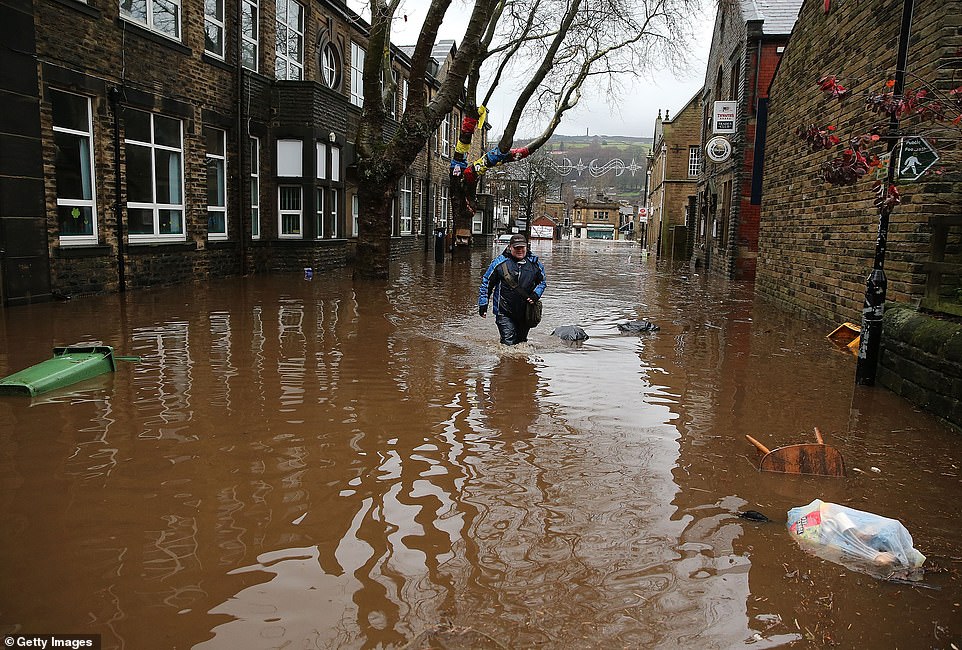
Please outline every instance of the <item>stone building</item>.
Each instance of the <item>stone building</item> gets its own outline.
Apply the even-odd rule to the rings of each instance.
[[[660,260],[687,260],[690,256],[690,224],[694,221],[693,216],[698,177],[702,162],[700,139],[701,114],[699,100],[696,94],[671,119],[667,109],[663,118],[660,110],[655,121],[652,154],[648,161],[648,218],[645,239],[647,246]]]
[[[599,194],[593,199],[582,197],[575,198],[571,212],[572,239],[601,239],[614,240],[623,239],[624,235],[619,231],[620,219],[620,204],[603,195]]]
[[[766,157],[765,134],[768,88],[795,21],[802,0],[736,0],[719,4],[701,99],[702,113],[701,139],[705,156],[698,181],[697,222],[695,229],[693,258],[695,266],[706,267],[709,272],[736,279],[752,279],[755,275],[758,246],[758,221],[762,195],[762,168]]]
[[[225,3],[221,0],[43,1],[3,0],[1,33],[7,45],[0,91],[6,107],[0,125],[0,296],[2,304],[20,304],[60,294],[72,295],[178,283],[245,273],[331,268],[347,264],[358,228],[353,139],[363,100],[362,75],[367,25],[340,0]],[[392,251],[407,251],[436,223],[444,222],[448,164],[461,115],[455,110],[432,145],[420,153],[396,191]],[[397,117],[404,109],[409,58],[398,48],[392,61],[398,88],[392,112]],[[438,50],[437,75],[454,49],[452,42]],[[485,145],[478,136],[473,156]]]
[[[887,296],[879,382],[962,427],[962,299],[962,154],[958,145],[959,128],[951,123],[962,114],[959,54],[962,49],[962,3],[958,0],[916,0],[908,40],[905,93],[910,102],[900,114],[896,131],[903,139],[888,138],[891,118],[874,110],[892,99],[902,19],[902,2],[831,2],[805,0],[771,89],[756,291],[791,309],[825,320],[830,327],[845,321],[861,322],[867,280],[881,249]],[[901,156],[899,142],[926,140],[941,158],[918,177],[902,175],[895,180],[901,203],[893,208],[884,231],[884,247],[877,246],[881,223],[874,186],[886,168],[875,168],[845,184],[829,182],[824,172],[849,166],[856,150],[870,163],[893,147],[899,175],[911,171],[908,158]]]

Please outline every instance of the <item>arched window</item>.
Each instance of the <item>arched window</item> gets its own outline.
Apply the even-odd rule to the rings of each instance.
[[[326,85],[335,90],[339,88],[341,80],[341,63],[339,54],[334,43],[328,42],[322,47],[320,55],[320,75]]]

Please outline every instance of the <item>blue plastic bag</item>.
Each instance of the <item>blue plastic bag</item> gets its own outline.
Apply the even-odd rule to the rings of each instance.
[[[927,558],[914,548],[911,533],[897,520],[816,499],[808,505],[794,508],[788,511],[787,525],[792,536],[802,548],[818,556],[856,570],[883,578],[920,579],[922,565]]]

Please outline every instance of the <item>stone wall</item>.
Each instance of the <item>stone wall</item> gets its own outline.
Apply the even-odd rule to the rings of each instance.
[[[962,324],[934,318],[906,307],[890,303],[886,307],[883,325],[882,351],[877,382],[962,430]]]
[[[883,0],[831,3],[828,15],[823,0],[806,0],[773,82],[770,97],[756,290],[786,307],[813,314],[835,323],[859,320],[865,292],[865,282],[873,264],[880,215],[873,205],[873,180],[867,177],[849,186],[830,186],[820,175],[820,165],[840,155],[852,137],[879,129],[884,136],[887,119],[865,108],[867,94],[891,91],[886,84],[894,75],[902,4]],[[943,161],[919,182],[899,184],[903,202],[891,213],[884,269],[888,278],[887,298],[905,304],[916,304],[924,292],[926,277],[923,266],[930,258],[931,215],[962,215],[962,154],[947,142],[939,145]],[[906,89],[925,88],[944,97],[962,82],[951,77],[958,66],[958,50],[962,43],[962,2],[958,0],[917,0],[909,49]],[[795,130],[812,124],[825,128],[832,125],[843,142],[829,150],[811,151]],[[913,118],[902,119],[902,132],[933,137],[948,124]],[[818,80],[832,74],[850,91],[841,101],[819,89]],[[883,154],[887,145],[884,137],[869,147],[872,153]]]

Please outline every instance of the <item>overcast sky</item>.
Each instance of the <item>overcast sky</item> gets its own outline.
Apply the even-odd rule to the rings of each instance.
[[[697,35],[691,52],[690,71],[686,74],[673,74],[669,72],[652,72],[648,78],[624,79],[625,91],[613,100],[597,89],[586,91],[577,107],[566,113],[555,133],[565,135],[621,135],[649,137],[653,135],[654,123],[659,110],[668,109],[672,114],[681,109],[703,85],[714,20],[714,2],[705,2],[708,6],[697,25]],[[426,0],[402,0],[392,32],[392,41],[397,45],[415,44],[427,5]],[[453,39],[460,45],[473,2],[466,0],[454,0],[439,33],[439,39]],[[496,133],[511,108],[506,100],[496,97],[489,107]],[[356,11],[367,17],[366,0],[348,0],[348,4]],[[544,125],[538,124],[520,131],[519,136],[531,137],[538,134]]]

